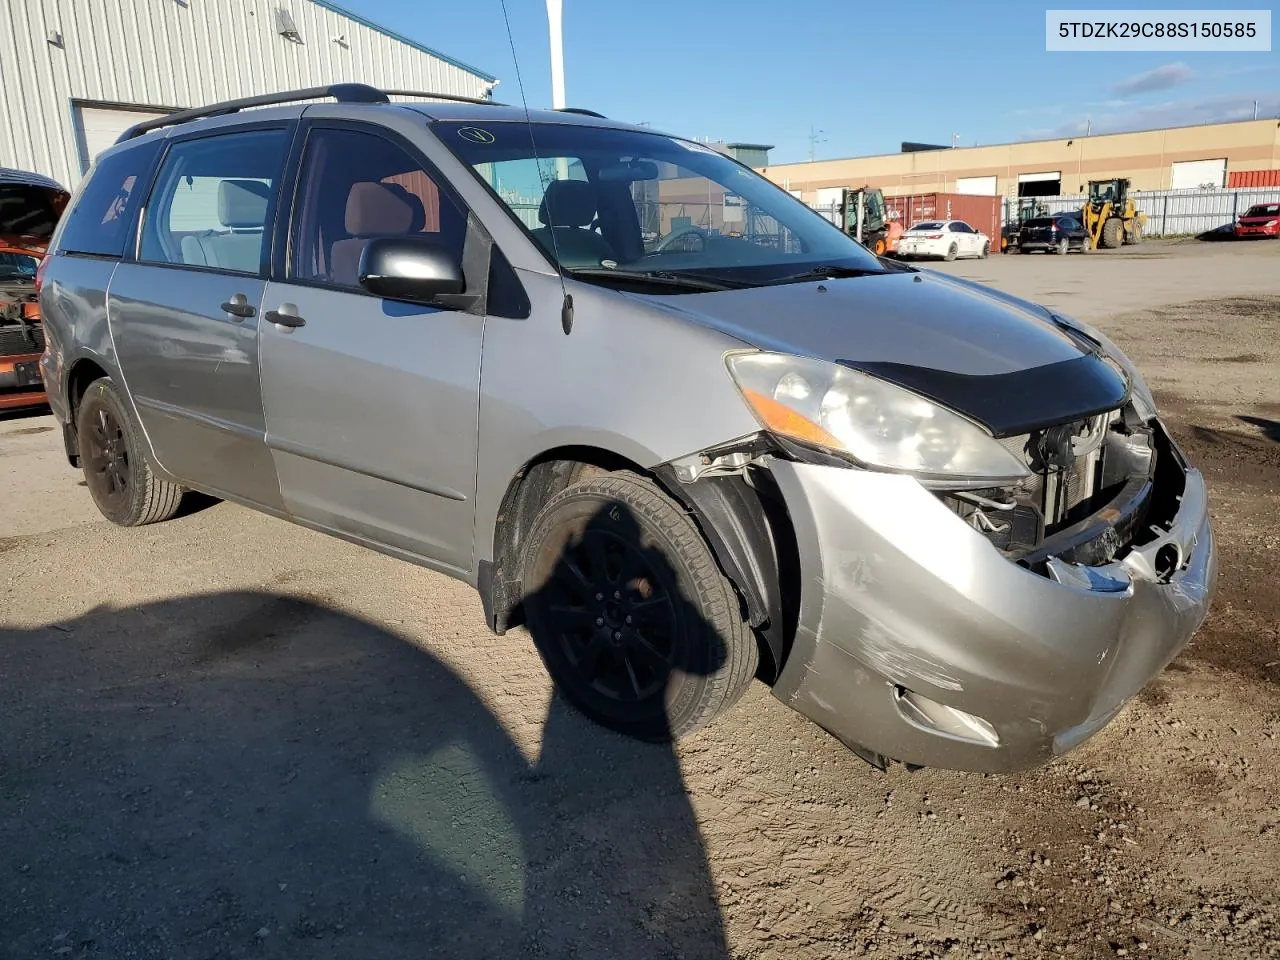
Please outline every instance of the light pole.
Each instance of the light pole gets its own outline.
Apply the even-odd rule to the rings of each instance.
[[[565,93],[563,52],[562,0],[546,0],[549,28],[552,89],[552,108],[558,110],[562,109],[567,105]],[[566,158],[556,158],[556,180],[568,180],[568,162]]]
[[[562,18],[562,0],[546,0],[547,13],[549,22],[552,87],[552,109],[563,109],[566,105],[564,75]]]

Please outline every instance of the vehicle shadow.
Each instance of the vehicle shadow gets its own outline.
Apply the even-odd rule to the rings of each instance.
[[[510,692],[498,666],[489,671],[482,697],[440,659],[405,637],[306,597],[236,592],[185,597],[121,609],[96,609],[68,622],[39,627],[0,626],[0,895],[0,955],[94,954],[165,958],[345,956],[727,958],[718,906],[696,820],[671,745],[639,743],[603,730],[552,697],[535,760],[484,703]],[[493,661],[528,637],[515,631],[458,654]]]
[[[1268,440],[1280,443],[1280,421],[1248,415],[1238,415],[1237,419],[1244,423],[1257,427]]]

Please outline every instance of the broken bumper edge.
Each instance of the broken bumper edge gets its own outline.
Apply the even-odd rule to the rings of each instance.
[[[1202,477],[1189,468],[1176,519],[1157,540],[1104,567],[1082,569],[1082,575],[1059,582],[1011,562],[910,477],[776,460],[769,465],[788,506],[801,548],[802,592],[797,635],[773,694],[858,751],[917,765],[996,773],[1034,768],[1079,745],[1099,730],[1182,649],[1206,617],[1216,578],[1216,554]],[[1178,568],[1164,583],[1153,571],[1152,557],[1171,543],[1178,552]]]

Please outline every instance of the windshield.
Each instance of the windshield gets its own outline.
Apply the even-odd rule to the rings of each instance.
[[[1029,228],[1047,228],[1057,226],[1057,221],[1053,218],[1034,218],[1027,221],[1025,225]]]
[[[877,273],[886,271],[864,247],[773,183],[709,147],[656,134],[574,124],[499,122],[483,125],[437,121],[435,132],[497,195],[555,263],[566,271],[607,271],[715,278],[740,286],[789,279],[809,268],[832,267]]]
[[[941,230],[944,225],[942,222],[931,222],[926,222],[918,223],[912,226],[909,232],[924,232]]]
[[[12,279],[19,278],[35,278],[39,263],[36,258],[28,255],[9,252],[0,252],[0,278]]]
[[[1280,215],[1280,204],[1264,204],[1262,205],[1256,205],[1250,208],[1245,215],[1247,217],[1252,217],[1275,216]]]

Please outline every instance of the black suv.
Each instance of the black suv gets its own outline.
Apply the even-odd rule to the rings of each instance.
[[[1073,250],[1083,253],[1089,252],[1092,246],[1088,232],[1079,219],[1068,214],[1033,218],[1026,221],[1019,230],[1017,250],[1025,254],[1037,250],[1048,253],[1065,254]]]

